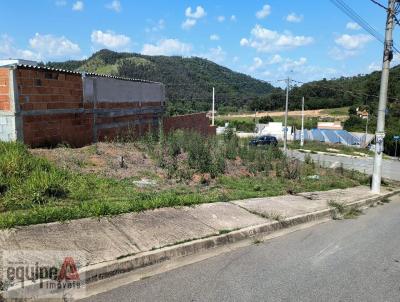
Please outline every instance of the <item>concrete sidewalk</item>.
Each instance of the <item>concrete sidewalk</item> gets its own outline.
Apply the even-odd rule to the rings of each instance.
[[[367,187],[357,187],[343,190],[335,190],[324,192],[301,193],[296,196],[290,195],[265,198],[260,198],[221,203],[204,204],[192,207],[174,208],[166,208],[138,213],[132,213],[99,219],[95,218],[76,220],[65,223],[56,223],[36,225],[17,228],[0,232],[0,250],[36,250],[71,250],[82,251],[88,265],[117,259],[127,255],[133,255],[192,240],[221,234],[251,226],[258,225],[277,219],[282,219],[328,209],[328,202],[333,200],[339,202],[348,203],[374,196]]]
[[[227,235],[237,233],[236,241],[245,238],[252,234],[274,231],[287,226],[321,218],[315,213],[330,214],[328,202],[334,201],[346,204],[352,204],[358,201],[367,200],[373,201],[387,195],[391,195],[399,191],[386,189],[381,195],[375,195],[371,193],[368,187],[360,187],[322,192],[302,193],[295,196],[291,195],[243,200],[224,203],[204,204],[192,207],[172,208],[166,208],[138,213],[131,213],[112,217],[97,219],[96,218],[76,220],[65,223],[54,223],[15,228],[10,230],[0,231],[0,251],[12,251],[13,257],[18,258],[21,250],[20,258],[27,257],[26,251],[35,251],[31,257],[46,258],[46,252],[56,250],[77,251],[82,259],[75,259],[85,263],[87,271],[92,267],[105,267],[110,263],[118,268],[117,261],[132,258],[146,256],[145,260],[136,261],[134,265],[129,264],[125,271],[129,271],[138,267],[148,265],[172,258],[196,253],[205,248],[211,248],[218,245],[233,242]],[[169,249],[169,255],[158,258],[148,255],[164,249]],[[171,252],[172,248],[181,245],[187,246],[179,252]],[[200,239],[204,240],[201,246],[189,245],[196,240],[198,244]],[[215,245],[205,242],[207,238],[216,241]],[[289,221],[287,225],[277,221]],[[107,272],[112,271],[111,267],[107,268]],[[297,219],[304,216],[306,220]],[[227,237],[222,240],[223,234]],[[124,269],[119,268],[123,273]]]

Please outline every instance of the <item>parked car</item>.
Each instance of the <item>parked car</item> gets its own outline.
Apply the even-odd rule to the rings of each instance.
[[[249,145],[253,146],[264,145],[269,145],[276,146],[278,145],[278,141],[276,137],[272,136],[261,136],[251,140],[249,144]]]

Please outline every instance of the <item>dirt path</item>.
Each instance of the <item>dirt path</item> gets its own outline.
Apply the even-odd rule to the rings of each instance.
[[[317,110],[305,110],[304,112],[306,117],[326,117],[331,116],[325,112],[324,109],[319,109]],[[262,117],[266,116],[277,117],[284,116],[285,112],[281,111],[282,112],[257,112],[255,117]],[[237,118],[254,117],[255,115],[254,113],[247,113],[245,114],[238,114],[226,115],[225,117],[233,118]],[[300,111],[289,111],[288,115],[291,116],[295,117],[297,116],[301,116],[302,112]],[[342,115],[344,116],[335,116],[336,119],[346,118],[348,116]]]

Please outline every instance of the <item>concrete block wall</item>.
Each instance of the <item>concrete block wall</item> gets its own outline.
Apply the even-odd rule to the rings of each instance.
[[[33,147],[46,146],[52,146],[62,143],[67,143],[72,146],[77,147],[101,140],[112,139],[129,131],[129,135],[138,137],[150,130],[157,130],[164,111],[165,102],[164,95],[164,86],[159,83],[117,78],[93,74],[86,74],[83,78],[81,73],[32,66],[18,65],[0,69],[0,140],[14,140],[18,138]]]
[[[101,77],[97,75],[88,74],[83,78],[84,86],[84,95],[85,103],[92,103],[94,107],[95,117],[94,132],[97,140],[106,140],[121,136],[129,135],[130,137],[137,138],[149,131],[153,131],[157,129],[164,112],[165,102],[165,97],[164,84],[142,81],[122,80],[110,77]]]
[[[0,110],[5,111],[9,111],[11,110],[9,94],[10,93],[9,86],[9,70],[5,68],[0,68]]]
[[[62,143],[67,143],[73,146],[81,146],[92,143],[92,113],[84,111],[83,104],[83,91],[81,73],[60,72],[43,69],[21,68],[15,69],[18,94],[18,99],[16,103],[22,122],[23,139],[25,143],[33,147],[40,146],[52,146]]]
[[[194,114],[184,115],[169,117],[165,117],[163,121],[163,129],[165,133],[168,133],[179,129],[197,132],[203,135],[207,136],[216,134],[216,127],[210,125],[209,119],[206,115],[206,113],[198,113]]]
[[[18,139],[33,147],[48,146],[54,146],[60,143],[66,143],[74,147],[78,147],[104,140],[111,140],[119,136],[139,137],[150,131],[158,130],[162,118],[164,131],[169,132],[179,129],[191,130],[206,135],[213,135],[217,132],[215,127],[211,127],[205,113],[163,118],[165,107],[165,89],[163,84],[153,82],[112,77],[94,74],[84,74],[68,71],[22,65],[16,65],[5,68],[0,68],[0,140],[14,140]]]

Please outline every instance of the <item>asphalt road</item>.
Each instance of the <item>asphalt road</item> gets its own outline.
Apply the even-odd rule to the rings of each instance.
[[[314,161],[322,163],[325,167],[339,167],[342,163],[344,168],[349,169],[353,169],[367,174],[372,175],[373,169],[373,158],[353,158],[337,156],[326,155],[320,154],[309,154],[313,159]],[[400,181],[400,161],[394,160],[383,160],[383,165],[382,174],[384,178]],[[293,156],[302,160],[303,160],[306,154],[298,151],[289,150],[289,155]]]
[[[258,244],[253,245],[194,264],[145,279],[90,298],[84,301],[209,301],[400,301],[400,197],[396,197],[390,204],[367,210],[367,214],[353,220],[333,221],[296,232]]]

